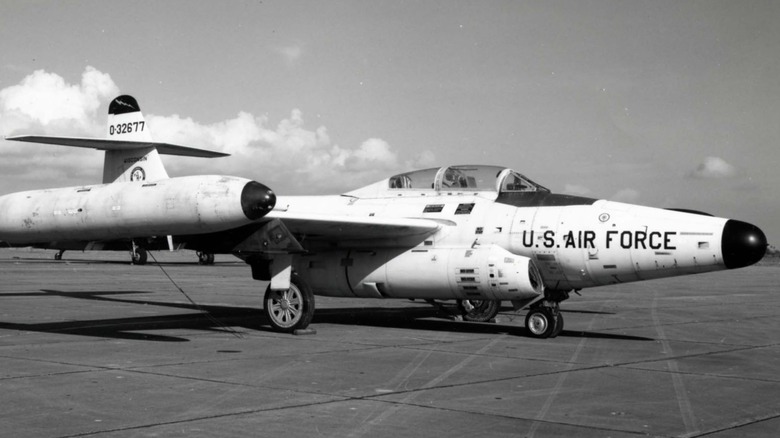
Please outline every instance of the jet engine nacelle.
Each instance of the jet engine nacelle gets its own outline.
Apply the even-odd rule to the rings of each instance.
[[[418,248],[410,250],[346,251],[329,252],[301,257],[296,266],[299,275],[310,284],[315,293],[328,296],[386,298],[501,300],[527,300],[535,298],[543,293],[543,281],[535,263],[530,258],[513,254],[498,246],[491,246],[476,248]]]

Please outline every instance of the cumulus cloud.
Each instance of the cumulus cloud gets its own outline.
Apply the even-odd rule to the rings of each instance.
[[[69,84],[59,75],[42,70],[38,70],[27,76],[19,84],[0,89],[0,110],[3,122],[0,126],[3,135],[7,135],[14,131],[33,128],[44,128],[55,125],[59,128],[93,133],[103,125],[96,122],[97,111],[101,104],[117,94],[118,88],[108,74],[103,73],[92,67],[87,67],[82,75],[80,84]]]
[[[177,114],[166,116],[145,114],[153,138],[159,141],[226,152],[232,157],[208,160],[177,157],[163,157],[171,176],[213,173],[241,176],[262,181],[282,193],[337,193],[353,189],[410,168],[430,167],[435,160],[433,153],[426,150],[413,157],[404,157],[382,138],[370,138],[355,147],[346,147],[335,144],[325,126],[307,127],[302,110],[294,109],[273,127],[268,116],[258,116],[242,111],[232,118],[211,124],[204,124]],[[39,70],[25,77],[20,83],[0,90],[0,134],[5,136],[21,134],[104,137],[107,103],[121,92],[109,75],[88,66],[82,75],[80,84],[70,84],[59,75]],[[86,184],[99,182],[102,171],[102,154],[89,149],[71,148],[4,141],[0,150],[0,177],[4,191],[29,187],[31,182],[38,181],[32,188]],[[143,97],[137,96],[142,107]]]
[[[345,166],[347,170],[362,170],[368,168],[378,168],[381,170],[390,170],[398,167],[398,157],[387,142],[378,138],[371,138],[362,143],[359,148],[352,153],[345,162]]]
[[[730,178],[737,175],[737,171],[735,167],[719,157],[706,157],[690,175],[694,178],[709,179]]]
[[[99,109],[120,91],[109,75],[88,65],[82,75],[79,84],[69,84],[59,75],[41,70],[37,70],[23,78],[19,83],[0,90],[0,135],[5,136],[26,134],[101,137],[105,129],[105,118],[98,115]],[[87,149],[65,148],[27,143],[3,141],[0,150],[0,170],[3,192],[33,187],[81,184],[100,180],[102,172],[102,155]]]
[[[254,178],[267,183],[273,187],[282,187],[297,193],[337,191],[347,190],[380,179],[382,175],[401,171],[409,167],[428,166],[434,159],[433,154],[428,151],[402,162],[398,153],[384,140],[377,138],[369,138],[355,148],[346,148],[333,143],[325,126],[306,128],[303,112],[295,108],[287,118],[281,120],[275,127],[271,127],[266,116],[257,117],[245,112],[239,113],[235,118],[212,124],[199,124],[191,119],[178,116],[146,116],[155,138],[168,142],[216,150],[232,154],[232,156],[208,162],[210,168],[217,168],[224,173]],[[191,173],[192,164],[179,160],[167,166],[175,173]]]

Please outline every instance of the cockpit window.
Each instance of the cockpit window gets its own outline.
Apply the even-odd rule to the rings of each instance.
[[[436,180],[439,185],[438,189],[444,191],[497,191],[497,179],[504,168],[496,166],[451,166],[439,170]]]
[[[394,176],[389,179],[389,189],[405,189],[428,190],[451,192],[473,192],[480,191],[523,192],[550,191],[512,170],[504,167],[496,166],[472,165],[474,166],[465,165],[419,170],[405,173]]]
[[[438,168],[433,168],[429,169],[419,170],[398,175],[391,177],[389,181],[389,188],[394,189],[433,189],[434,181]]]
[[[507,192],[535,192],[540,191],[549,192],[549,189],[546,188],[537,184],[523,176],[513,171],[507,171],[501,183],[500,192],[504,193]]]
[[[504,192],[519,192],[536,191],[536,187],[532,185],[523,179],[520,175],[516,174],[509,174],[504,180],[502,184],[501,191]]]

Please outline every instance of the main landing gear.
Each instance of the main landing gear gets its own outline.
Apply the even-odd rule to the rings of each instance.
[[[556,337],[562,331],[564,323],[562,314],[556,309],[548,307],[538,307],[530,310],[527,315],[525,320],[525,324],[531,336],[538,338],[545,338]]]
[[[198,264],[201,265],[213,265],[215,261],[215,256],[213,253],[209,253],[198,251],[197,250],[196,254],[198,258]]]
[[[458,308],[461,312],[463,320],[474,322],[489,322],[493,320],[499,312],[501,304],[501,301],[489,300],[458,300],[457,302]]]
[[[315,306],[314,294],[309,286],[294,273],[291,278],[289,289],[283,291],[273,290],[268,286],[264,299],[264,310],[273,329],[279,332],[290,333],[307,328],[313,317]]]
[[[66,250],[60,250],[54,255],[54,259],[59,261],[60,260],[61,260],[63,255],[65,251]]]
[[[145,265],[147,261],[148,254],[146,249],[142,247],[136,246],[134,244],[131,254],[131,264],[136,265]]]
[[[272,328],[276,331],[286,333],[293,333],[297,331],[306,329],[312,321],[315,308],[315,300],[313,292],[309,285],[293,272],[290,281],[290,287],[286,290],[272,290],[269,284],[264,297],[264,311]],[[554,338],[562,332],[564,325],[564,319],[559,307],[560,302],[568,298],[568,291],[545,291],[545,299],[534,304],[527,313],[525,320],[525,325],[531,337],[540,338]],[[461,311],[465,320],[477,322],[487,322],[493,319],[499,311],[501,302],[490,300],[464,300],[458,302],[458,307]],[[434,301],[430,300],[431,304],[437,305]]]
[[[564,321],[563,316],[560,312],[559,303],[568,298],[568,292],[564,291],[546,291],[544,300],[537,303],[532,306],[526,316],[525,325],[530,335],[537,338],[553,338],[559,335],[564,326]]]

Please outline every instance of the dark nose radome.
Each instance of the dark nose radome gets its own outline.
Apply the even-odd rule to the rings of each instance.
[[[241,196],[241,204],[244,214],[251,220],[255,220],[261,218],[271,211],[274,207],[276,202],[276,197],[273,191],[264,185],[255,181],[251,181],[244,186]]]
[[[728,220],[724,226],[721,245],[724,262],[727,268],[731,269],[749,266],[761,260],[765,254],[767,247],[766,235],[757,227],[748,223],[735,220]]]

